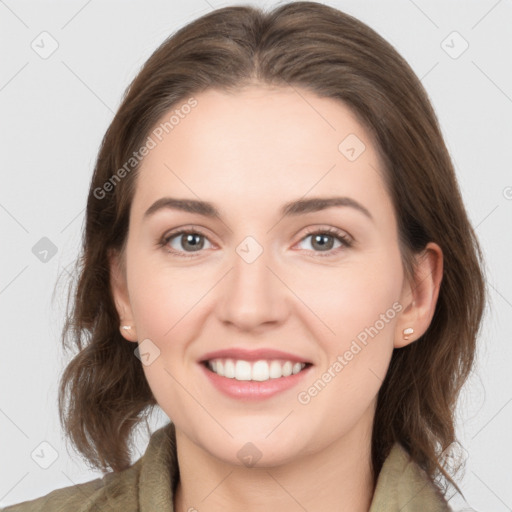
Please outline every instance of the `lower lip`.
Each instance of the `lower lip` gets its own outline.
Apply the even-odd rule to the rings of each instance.
[[[233,378],[223,377],[209,370],[204,364],[200,364],[205,374],[212,384],[221,392],[230,397],[240,399],[249,399],[256,400],[268,398],[285,391],[297,385],[304,377],[306,373],[308,373],[311,366],[308,366],[296,374],[285,377],[278,378],[265,381],[240,381]]]

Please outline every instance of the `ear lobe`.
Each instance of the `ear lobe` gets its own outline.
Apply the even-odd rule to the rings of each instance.
[[[437,302],[443,274],[443,252],[437,243],[430,242],[421,253],[417,254],[413,282],[408,284],[402,293],[401,302],[406,305],[397,323],[395,335],[395,348],[401,348],[417,340],[426,332],[432,320]],[[412,327],[414,333],[409,333]]]
[[[121,324],[119,327],[121,333],[126,340],[136,342],[137,340],[136,331],[134,322],[127,288],[126,275],[123,259],[119,252],[112,250],[108,255],[110,271],[110,286],[112,295]]]

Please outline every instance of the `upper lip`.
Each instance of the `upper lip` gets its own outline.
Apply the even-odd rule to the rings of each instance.
[[[242,348],[228,348],[209,352],[205,354],[200,358],[200,362],[204,362],[215,359],[231,359],[251,361],[280,359],[293,362],[310,363],[308,360],[300,356],[287,352],[271,349],[262,348],[253,350]]]

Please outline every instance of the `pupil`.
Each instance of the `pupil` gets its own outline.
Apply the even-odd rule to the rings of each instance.
[[[332,248],[332,237],[328,235],[319,234],[314,237],[314,245],[317,241],[320,242],[319,248],[320,246],[320,248],[328,250]],[[330,238],[331,239],[331,243],[330,244],[326,242],[325,243],[325,239],[329,239]]]
[[[191,246],[193,250],[197,250],[201,248],[203,246],[196,240],[201,237],[201,235],[195,234],[187,234],[186,237],[186,244],[192,244],[189,246]]]

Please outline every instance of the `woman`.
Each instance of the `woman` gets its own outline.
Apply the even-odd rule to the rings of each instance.
[[[431,511],[449,510],[444,493],[454,482],[445,465],[455,439],[454,412],[457,396],[472,367],[485,296],[480,248],[465,212],[451,162],[434,113],[421,83],[398,53],[369,27],[340,11],[312,2],[295,2],[266,13],[252,7],[228,7],[199,18],[173,35],[151,56],[130,87],[103,140],[89,192],[82,256],[78,262],[79,281],[64,334],[79,350],[62,377],[59,402],[63,426],[70,439],[93,466],[107,472],[104,478],[60,490],[5,510],[134,510],[217,511],[244,510]],[[155,404],[165,412],[172,422],[154,433],[144,456],[130,465],[130,434]]]

